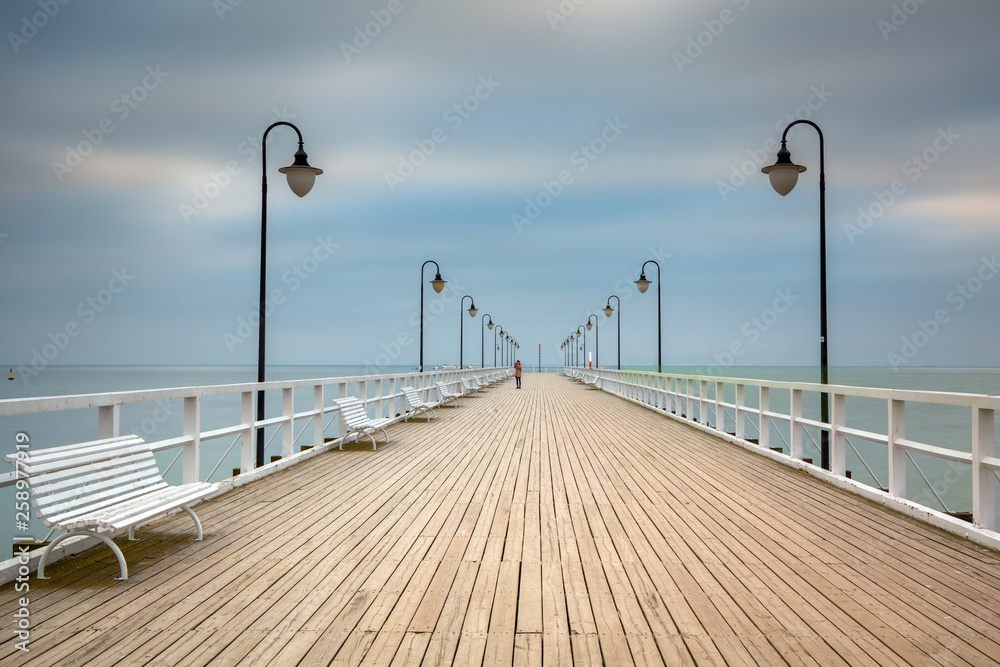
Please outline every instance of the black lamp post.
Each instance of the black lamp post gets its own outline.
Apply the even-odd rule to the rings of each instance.
[[[485,324],[491,331],[494,327],[490,314],[483,314],[481,321],[481,367],[485,369],[485,363],[484,330],[483,325]],[[489,318],[489,322],[487,323],[483,321]]]
[[[588,318],[586,325],[586,327],[589,331],[592,327],[595,327],[595,368],[599,368],[599,328],[598,324],[599,318],[597,318],[596,314],[591,314]],[[593,323],[591,323],[591,319],[593,319]]]
[[[462,306],[464,306],[464,298],[470,298],[470,307],[468,310],[469,316],[474,318],[476,316],[477,310],[474,303],[474,299],[469,295],[464,295],[460,302],[460,358],[459,369],[464,368],[463,360],[464,324],[464,320],[461,315],[462,310]]]
[[[582,349],[583,354],[582,357],[582,366],[585,367],[587,362],[586,357],[586,343],[585,330],[583,325],[579,325],[575,333],[577,338],[583,337],[582,344],[583,342]]]
[[[436,293],[441,293],[446,282],[441,277],[439,265],[433,260],[427,260],[421,265],[420,288],[420,323],[419,346],[419,365],[418,370],[423,373],[424,345],[423,347],[424,315],[424,269],[428,263],[433,263],[436,268],[436,274],[434,279],[429,281]]]
[[[497,367],[497,351],[500,349],[497,343],[497,337],[498,333],[502,334],[503,332],[501,325],[497,325],[494,329],[494,367]]]
[[[823,133],[817,124],[809,120],[801,119],[788,124],[782,135],[781,144],[775,164],[763,168],[762,172],[768,175],[772,186],[777,193],[785,197],[794,187],[800,173],[806,171],[806,167],[792,163],[786,144],[787,132],[795,125],[806,124],[814,128],[818,134],[820,167],[819,182],[819,194],[820,214],[819,218],[820,286],[820,366],[821,384],[828,384],[827,288],[826,281],[826,235],[825,212],[825,174],[824,141]],[[829,432],[825,429],[821,433],[821,467],[830,470],[829,449]],[[829,405],[828,394],[824,392],[821,396],[821,421],[829,424]]]
[[[607,317],[610,317],[614,310],[610,305],[610,298],[615,298],[618,306],[618,315],[617,319],[618,325],[618,370],[621,370],[620,355],[620,298],[616,295],[612,295],[608,297],[606,308],[604,308],[604,312]]]
[[[646,279],[644,271],[646,265],[652,263],[657,267],[657,324],[658,346],[658,373],[662,373],[662,335],[661,312],[661,286],[662,280],[660,266],[655,260],[648,260],[642,265],[640,278],[635,283],[640,293],[645,293],[648,288],[650,281]]]
[[[289,186],[297,196],[304,197],[312,188],[317,175],[323,174],[322,170],[309,165],[303,146],[302,134],[294,124],[284,121],[279,121],[270,125],[264,132],[261,144],[262,164],[261,248],[260,253],[258,356],[258,366],[257,381],[262,384],[265,380],[265,324],[266,302],[266,247],[267,193],[266,164],[266,143],[268,134],[273,128],[283,125],[293,128],[298,136],[298,148],[294,155],[293,164],[287,167],[280,168],[279,172],[285,174]],[[260,426],[257,430],[256,447],[256,467],[264,466],[264,428]],[[265,419],[264,391],[259,389],[257,397],[257,422]]]

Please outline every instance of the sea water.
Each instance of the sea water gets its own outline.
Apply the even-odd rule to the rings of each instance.
[[[116,392],[149,389],[249,383],[256,381],[256,367],[192,367],[50,366],[25,382],[15,373],[15,381],[0,381],[0,399]],[[830,384],[838,385],[1000,395],[1000,368],[832,368],[829,374]],[[0,418],[0,455],[14,452],[17,433],[26,433],[33,447],[41,448],[97,439],[97,410],[85,409]],[[907,477],[907,498],[936,509],[950,511],[971,511],[971,466],[946,462],[925,455],[913,454]],[[971,447],[971,416],[970,409],[907,403],[906,439],[968,452]],[[120,433],[136,433],[150,442],[182,435],[183,399],[121,406]],[[888,482],[885,446],[853,438],[847,453],[847,466],[856,480],[874,487],[885,487]],[[201,475],[215,482],[230,476],[239,463],[239,443],[229,449],[235,437],[202,442]],[[847,397],[847,426],[886,433],[887,409],[885,400]],[[240,423],[240,394],[206,397],[202,400],[201,430],[205,431]],[[275,366],[267,368],[267,380],[317,379],[364,375],[362,366]],[[736,367],[725,369],[729,377],[752,379],[818,383],[817,368],[779,367]],[[0,488],[0,557],[14,532],[14,488]],[[778,421],[771,426],[771,445],[788,449],[788,425]],[[312,387],[304,387],[293,392],[296,412],[312,409]],[[818,433],[807,430],[803,455],[819,463]],[[772,391],[771,411],[788,413],[788,392]],[[819,418],[819,394],[806,393],[804,410],[807,417]],[[266,414],[270,417],[280,413],[281,391],[267,393]],[[178,454],[176,450],[156,453],[161,470],[166,470]],[[694,376],[704,371],[693,367],[668,367],[663,371]],[[311,443],[311,427],[302,420],[295,427],[296,435],[307,429],[300,443]],[[180,483],[180,461],[164,474],[168,482]],[[757,390],[749,386],[746,393],[747,407],[757,407]],[[747,437],[758,437],[756,419],[748,419]],[[47,532],[35,518],[31,529],[40,540]],[[267,455],[280,452],[280,435],[272,440]],[[383,373],[409,373],[410,367],[386,368]],[[732,385],[725,398],[734,401]],[[631,367],[635,370],[655,370],[648,367]],[[727,430],[733,430],[731,414]],[[0,462],[0,471],[10,466]],[[267,430],[269,438],[276,427]],[[710,408],[705,417],[713,418]]]

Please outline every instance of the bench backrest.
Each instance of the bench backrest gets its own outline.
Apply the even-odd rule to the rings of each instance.
[[[166,486],[159,472],[155,458],[149,446],[139,437],[131,435],[79,444],[35,450],[5,456],[5,460],[13,464],[28,476],[30,497],[36,509],[36,515],[49,525],[61,523],[80,515],[90,514],[103,508]]]
[[[402,387],[402,391],[405,396],[407,401],[411,407],[418,407],[424,405],[424,401],[420,399],[418,392],[414,387]]]
[[[445,383],[441,381],[434,382],[443,396],[451,396],[455,394],[449,390]]]
[[[365,426],[371,421],[366,412],[360,400],[354,397],[346,397],[344,398],[334,399],[334,403],[338,406],[346,424],[351,428],[356,428]]]

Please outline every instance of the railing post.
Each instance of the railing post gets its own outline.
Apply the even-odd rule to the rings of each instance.
[[[384,417],[383,395],[382,390],[382,380],[377,378],[374,382],[374,387],[375,409],[374,417],[377,419]]]
[[[902,498],[906,498],[906,458],[904,450],[896,446],[896,442],[905,438],[905,401],[890,399],[888,405],[888,478],[888,492],[892,495]]]
[[[338,428],[337,437],[343,437],[347,432],[346,422],[344,419],[342,412],[338,411]],[[338,385],[338,398],[343,398],[347,397],[347,382],[340,382]]]
[[[846,426],[846,396],[842,394],[833,394],[831,398],[832,408],[830,420],[831,462],[831,470],[835,475],[846,476],[846,436],[841,432],[841,428]]]
[[[184,398],[183,405],[183,434],[192,438],[192,442],[182,446],[182,484],[200,482],[200,436],[201,432],[200,419],[200,396],[189,396]]]
[[[735,436],[740,439],[745,439],[745,385],[741,384],[736,384],[735,419]]]
[[[770,419],[764,415],[770,410],[769,405],[769,387],[761,385],[759,388],[759,414],[758,418],[759,444],[763,449],[770,449]]]
[[[789,442],[791,459],[802,460],[803,448],[803,427],[800,422],[803,414],[803,390],[793,389],[790,392],[790,406],[789,411],[790,435]]]
[[[240,468],[242,474],[253,470],[256,461],[255,440],[254,436],[255,432],[256,396],[256,391],[247,391],[241,393],[241,422],[245,427],[240,436],[241,441],[240,448]]]
[[[318,447],[324,444],[325,435],[324,434],[324,385],[315,385],[313,389],[313,410],[319,413],[314,417],[313,426],[313,446]]]
[[[707,425],[707,419],[705,415],[706,407],[706,399],[708,391],[708,382],[705,380],[701,380],[699,388],[699,408],[698,421],[703,424]]]
[[[294,438],[294,405],[293,388],[287,387],[282,389],[282,416],[289,420],[281,425],[282,433],[281,458],[286,459],[292,456],[292,449]]]
[[[108,406],[102,406],[98,408],[98,439],[103,439],[117,437],[120,435],[120,405],[117,404]]]
[[[993,477],[993,470],[983,465],[982,461],[986,458],[994,456],[994,410],[978,408],[972,408],[972,432],[973,500],[973,518],[976,525],[991,531],[996,531],[995,488]]]
[[[725,384],[722,382],[716,381],[715,398],[715,410],[716,430],[720,432],[726,432],[725,425],[725,410],[724,406]]]

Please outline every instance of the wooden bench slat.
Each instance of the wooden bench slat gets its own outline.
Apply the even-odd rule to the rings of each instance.
[[[145,485],[136,485],[113,497],[101,499],[84,506],[79,506],[72,503],[64,503],[62,507],[57,508],[49,508],[50,512],[44,513],[38,512],[39,517],[49,525],[58,526],[63,524],[68,520],[92,512],[96,512],[120,502],[137,498],[156,490],[168,486],[161,480]],[[59,512],[57,515],[52,510]]]
[[[32,498],[32,504],[36,507],[48,511],[59,503],[68,499],[75,500],[88,497],[92,498],[97,497],[98,492],[116,489],[128,484],[138,483],[147,480],[162,481],[157,469],[149,466],[133,471],[122,471],[123,474],[109,475],[103,479],[67,488],[57,493],[40,494]]]
[[[83,451],[73,454],[66,458],[53,460],[48,457],[31,457],[21,465],[22,470],[30,476],[43,474],[56,471],[71,469],[92,463],[117,459],[129,454],[139,454],[147,452],[151,454],[151,449],[144,443],[140,446],[131,446],[118,451]]]
[[[38,489],[38,493],[46,493],[77,484],[74,480],[79,479],[79,475],[112,474],[125,466],[144,465],[142,466],[156,465],[155,459],[148,454],[135,454],[118,459],[110,459],[85,465],[75,469],[66,469],[38,475],[30,475],[32,482],[32,487]]]

